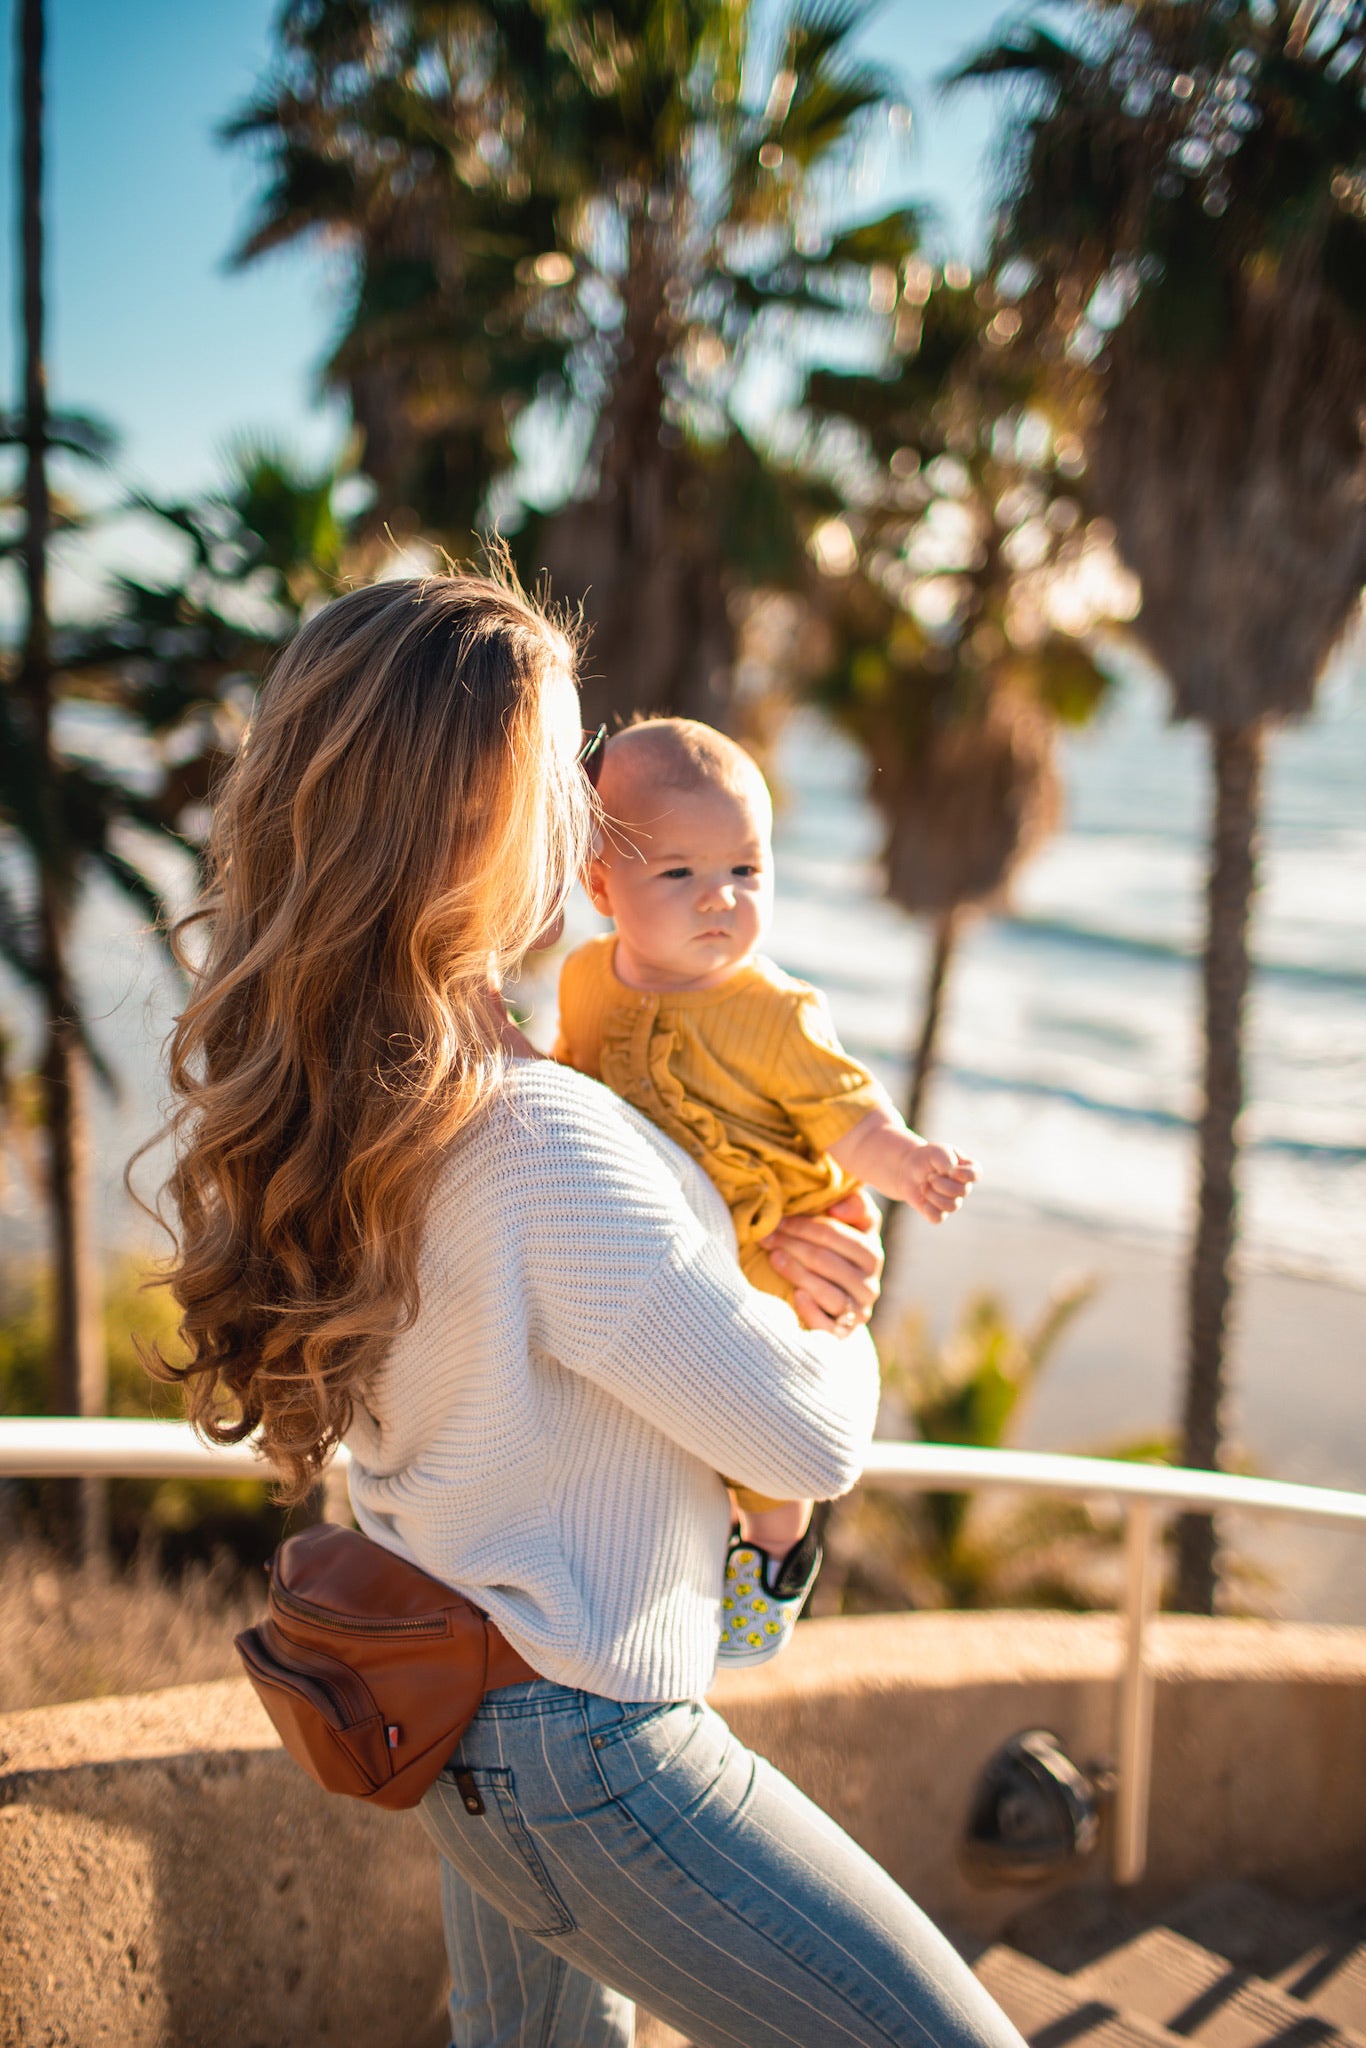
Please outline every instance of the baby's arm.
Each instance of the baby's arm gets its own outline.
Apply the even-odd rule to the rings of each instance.
[[[909,1129],[890,1103],[871,1110],[845,1137],[827,1146],[830,1154],[845,1172],[893,1199],[906,1202],[929,1221],[936,1224],[958,1211],[978,1175],[972,1161],[950,1148],[927,1142]]]
[[[908,1128],[881,1087],[840,1045],[822,998],[813,989],[801,988],[791,1008],[778,1059],[770,1063],[768,1093],[784,1110],[815,1152],[829,1154],[852,1179],[864,1181],[893,1199],[904,1200],[934,1223],[957,1211],[978,1174],[972,1162],[949,1148],[929,1144]]]

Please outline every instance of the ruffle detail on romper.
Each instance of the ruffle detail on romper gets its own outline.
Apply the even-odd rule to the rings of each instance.
[[[729,1206],[741,1247],[757,1242],[777,1227],[786,1209],[779,1174],[729,1138],[721,1118],[710,1107],[688,1096],[669,1063],[680,1045],[677,1030],[659,1023],[657,999],[635,1009],[614,1005],[603,1019],[601,1077],[608,1087],[643,1113],[703,1167]]]

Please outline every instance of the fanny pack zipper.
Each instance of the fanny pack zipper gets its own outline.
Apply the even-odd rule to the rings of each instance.
[[[344,1633],[363,1635],[434,1635],[446,1633],[446,1619],[442,1614],[425,1617],[371,1619],[344,1616],[287,1591],[276,1583],[271,1590],[271,1599],[281,1611],[318,1626]]]
[[[334,1670],[320,1670],[308,1661],[308,1653],[283,1638],[283,1654],[277,1653],[258,1631],[251,1631],[250,1647],[240,1650],[249,1671],[254,1671],[268,1684],[297,1695],[311,1702],[328,1722],[342,1732],[376,1718],[377,1708],[366,1686],[341,1664]]]

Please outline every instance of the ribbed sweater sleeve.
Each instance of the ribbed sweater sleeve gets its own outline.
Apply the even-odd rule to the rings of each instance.
[[[683,1446],[745,1485],[781,1498],[832,1498],[848,1490],[859,1478],[872,1435],[878,1398],[877,1362],[870,1342],[862,1331],[845,1341],[801,1330],[786,1303],[754,1291],[714,1245],[688,1259],[671,1255],[657,1272],[638,1310],[594,1375],[600,1384]]]
[[[610,1115],[591,1130],[542,1106],[534,1138],[542,1182],[536,1229],[523,1254],[532,1338],[566,1367],[587,1377],[687,1450],[742,1483],[784,1497],[832,1497],[855,1484],[871,1437],[877,1400],[876,1355],[863,1332],[847,1340],[802,1330],[788,1304],[750,1288],[733,1257],[707,1233],[658,1153],[613,1102]]]

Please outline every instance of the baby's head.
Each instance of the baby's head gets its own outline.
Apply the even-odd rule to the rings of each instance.
[[[587,879],[594,905],[617,925],[617,974],[637,987],[663,989],[717,986],[748,961],[765,935],[772,907],[771,800],[762,775],[751,757],[724,735],[698,721],[655,718],[627,727],[607,741],[597,788],[606,819]]]

